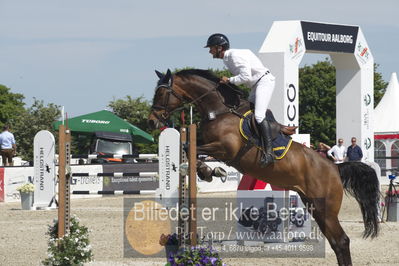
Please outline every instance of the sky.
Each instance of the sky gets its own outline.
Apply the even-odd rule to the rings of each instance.
[[[70,0],[66,1],[54,0],[0,0],[0,83],[10,88],[12,93],[20,93],[24,95],[27,108],[33,103],[33,98],[63,106],[70,117],[106,109],[111,100],[142,97],[148,101],[152,100],[157,79],[154,69],[164,72],[169,68],[172,70],[185,67],[223,69],[223,61],[213,59],[208,50],[203,48],[209,35],[218,31],[229,36],[232,48],[248,48],[255,52],[259,50],[274,21],[293,20],[303,20],[360,26],[384,80],[389,81],[392,72],[399,72],[399,57],[398,53],[399,37],[399,23],[398,19],[399,1],[395,0],[377,1],[347,1],[335,0],[321,5],[322,1],[307,0],[299,1],[273,1],[259,0],[249,1],[205,0],[201,1],[179,0],[160,1],[150,0],[145,1],[127,0]],[[302,65],[310,65],[328,56],[307,54],[302,61]]]

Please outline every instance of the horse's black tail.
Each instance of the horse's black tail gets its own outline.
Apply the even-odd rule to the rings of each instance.
[[[363,235],[364,239],[370,236],[373,238],[378,235],[379,227],[378,207],[380,195],[378,178],[374,169],[368,165],[360,162],[346,162],[338,165],[339,171],[344,188],[353,196],[356,198],[360,206],[363,218],[365,229]]]

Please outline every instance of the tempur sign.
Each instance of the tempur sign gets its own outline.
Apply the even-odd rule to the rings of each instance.
[[[82,123],[95,124],[109,124],[110,122],[111,121],[102,120],[86,119],[82,119]]]

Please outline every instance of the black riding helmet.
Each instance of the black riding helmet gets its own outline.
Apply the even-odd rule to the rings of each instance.
[[[221,46],[226,50],[228,50],[230,48],[230,44],[228,39],[225,35],[218,33],[214,33],[216,34],[213,34],[208,38],[206,46],[203,48],[206,48],[212,46]]]

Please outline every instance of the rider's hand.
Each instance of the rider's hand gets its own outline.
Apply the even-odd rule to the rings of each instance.
[[[225,76],[223,76],[220,80],[219,82],[223,84],[228,84],[229,82],[229,78]]]

